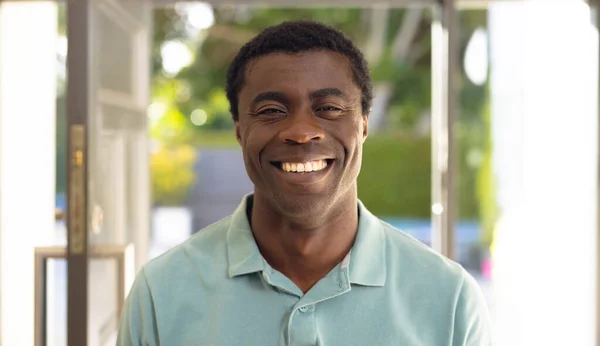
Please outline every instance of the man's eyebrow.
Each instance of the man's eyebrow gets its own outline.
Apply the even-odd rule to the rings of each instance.
[[[334,88],[325,88],[323,89],[319,89],[311,93],[311,98],[312,100],[328,96],[334,96],[343,98],[347,100],[348,100],[348,98],[340,89]]]
[[[282,103],[288,103],[289,101],[289,97],[283,93],[279,92],[262,92],[253,98],[251,105],[254,106],[258,103],[262,101],[276,101]]]

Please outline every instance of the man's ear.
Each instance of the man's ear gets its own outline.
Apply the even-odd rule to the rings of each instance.
[[[363,124],[363,143],[365,142],[368,136],[368,122],[370,114],[366,114],[362,116]]]
[[[239,121],[234,121],[235,126],[236,138],[239,144],[241,145],[241,139],[240,130]]]

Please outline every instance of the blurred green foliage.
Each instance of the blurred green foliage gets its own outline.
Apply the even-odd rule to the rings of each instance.
[[[492,164],[492,153],[491,122],[491,112],[489,98],[489,89],[486,95],[487,101],[483,113],[483,120],[485,124],[484,129],[484,148],[482,160],[480,167],[477,173],[476,195],[479,208],[479,218],[483,232],[482,241],[483,245],[488,246],[492,243],[495,225],[499,215],[499,208],[497,204],[496,185]]]
[[[368,137],[363,148],[363,161],[361,171],[358,180],[358,196],[369,207],[370,211],[377,215],[390,216],[405,216],[417,218],[429,218],[430,214],[431,176],[431,146],[429,137],[420,137],[409,135],[382,134]]]
[[[398,216],[414,218],[429,218],[431,214],[431,138],[406,134],[398,134],[388,133],[369,137],[364,145],[362,169],[358,181],[358,189],[359,197],[376,215],[389,216]],[[477,182],[478,168],[469,163],[468,152],[464,147],[458,150],[460,171],[458,187],[459,201],[459,211],[461,219],[476,219],[479,214],[479,205],[477,200],[472,197]],[[459,137],[459,145],[467,142],[464,138]]]
[[[196,151],[194,147],[187,145],[182,145],[174,148],[163,147],[153,153],[151,157],[151,180],[153,200],[153,205],[158,206],[180,206],[185,204],[192,191],[195,180],[194,164],[196,160]]]

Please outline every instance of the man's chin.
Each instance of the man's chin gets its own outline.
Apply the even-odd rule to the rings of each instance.
[[[275,202],[278,209],[280,209],[282,213],[291,218],[298,219],[298,218],[317,217],[321,214],[325,213],[329,204],[333,201],[329,201],[331,194],[324,191],[317,192],[313,191],[304,191],[300,193],[287,193],[278,195]]]

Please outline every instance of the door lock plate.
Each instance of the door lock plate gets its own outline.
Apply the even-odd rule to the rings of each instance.
[[[86,235],[86,189],[85,163],[84,165],[86,143],[85,132],[85,127],[82,125],[72,125],[70,131],[70,135],[71,141],[69,167],[70,171],[69,188],[68,216],[69,252],[73,255],[80,255],[85,253],[87,240]]]

